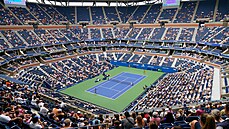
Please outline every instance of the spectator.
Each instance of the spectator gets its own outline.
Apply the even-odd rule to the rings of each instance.
[[[106,115],[103,123],[107,124],[109,128],[111,125],[111,120],[109,116],[110,115]]]
[[[69,119],[65,119],[63,124],[63,128],[60,129],[72,129],[71,124],[71,120]]]
[[[176,114],[176,121],[181,121],[185,120],[185,116],[183,110],[181,109],[180,108]]]
[[[163,121],[162,119],[162,123],[174,123],[175,120],[173,114],[170,112],[168,112],[164,119]]]
[[[29,123],[30,128],[35,129],[39,129],[44,128],[44,127],[39,118],[37,117],[39,116],[34,115],[31,120],[30,125]]]
[[[149,125],[149,129],[158,129],[158,126],[156,122],[154,121],[155,122],[150,122]]]
[[[200,118],[200,121],[201,129],[216,129],[216,124],[213,116],[210,115],[206,113],[203,113]]]
[[[120,127],[121,122],[119,118],[119,116],[120,115],[116,114],[114,115],[114,119],[112,119],[112,125],[115,129],[119,129]]]
[[[229,129],[229,102],[227,105],[226,103],[225,109],[225,113],[227,116],[227,118],[225,119],[226,120],[217,124],[217,129]]]
[[[130,116],[129,112],[126,112],[124,113],[125,117],[126,118],[122,119],[121,123],[122,129],[129,129],[134,127],[135,123],[134,124],[134,119]]]
[[[162,108],[162,112],[160,113],[160,117],[163,118],[167,115],[167,111],[166,113],[165,108]]]
[[[0,122],[9,123],[11,120],[11,118],[9,117],[7,112],[3,113],[3,110],[0,106]]]
[[[43,107],[40,108],[40,113],[45,116],[46,116],[49,110],[48,108],[48,104],[46,102]]]
[[[222,117],[221,119],[221,114],[219,110],[218,109],[214,109],[211,111],[211,115],[214,117],[216,124],[217,124],[223,121]]]
[[[158,117],[158,112],[153,112],[153,115],[150,121],[151,123],[155,123],[158,127],[160,125],[160,121],[161,121],[160,117]]]
[[[145,126],[145,122],[142,117],[141,115],[138,115],[136,119],[136,124],[134,125],[138,128],[143,128]]]

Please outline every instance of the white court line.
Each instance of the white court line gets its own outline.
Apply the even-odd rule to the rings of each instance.
[[[120,77],[133,79],[140,79],[138,78],[128,77],[124,76],[120,76]],[[141,75],[141,77],[142,77],[142,76]]]
[[[136,77],[128,77],[129,78],[138,79],[139,77],[134,78]],[[128,76],[123,75],[121,76],[119,77],[126,77]],[[143,76],[145,75],[141,75],[141,77]]]
[[[131,89],[133,86],[129,85],[123,89],[111,97],[112,98],[117,95],[117,94],[121,92],[127,88]],[[137,82],[139,80],[141,80],[145,78],[145,76],[142,76],[142,77],[138,79],[135,81],[133,82]],[[129,90],[126,90],[126,91],[119,95],[120,96]],[[138,83],[134,84],[135,85],[137,84],[142,81],[139,81]],[[128,87],[131,86],[130,88]]]
[[[103,97],[113,100],[116,100],[109,97],[99,94],[96,94],[92,92],[88,91],[86,91],[86,92],[97,95]]]
[[[142,75],[133,73],[124,72],[122,73],[126,74],[124,73],[132,75],[130,74],[134,75],[137,75],[142,77],[142,76],[146,77],[146,75]],[[138,79],[139,78],[129,77],[130,78],[134,79]],[[125,76],[120,76],[123,77],[127,77]]]
[[[123,82],[127,79],[129,78],[127,78],[119,82],[115,82],[118,84],[116,84],[109,88],[112,88],[117,85],[121,84],[121,82]]]
[[[113,89],[112,89],[105,87],[100,87],[103,88],[111,90],[118,92],[120,91]]]
[[[116,90],[105,87],[101,86],[109,82],[111,81],[106,80],[108,81],[105,81],[99,84],[95,87],[93,87],[88,90],[84,90],[89,93],[95,94],[95,93],[94,93],[91,91],[90,90],[92,90],[92,89],[101,87],[104,88],[115,91],[115,92],[119,92],[120,91]],[[116,100],[111,98],[98,94],[95,95],[97,95],[107,98],[114,100]],[[114,78],[120,77],[118,76],[123,74],[123,72],[113,77]]]
[[[98,87],[103,87],[103,85],[109,83],[111,81],[107,80],[103,82],[99,84],[98,83]],[[115,78],[120,77],[118,76],[124,73],[122,73],[121,73],[111,78]]]
[[[97,95],[103,97],[114,100],[118,99],[117,98],[113,99],[113,97],[124,90],[125,89],[129,87],[130,86],[131,86],[130,90],[133,86],[129,85],[123,89],[123,90],[119,91],[112,89],[110,89],[114,87],[113,86],[110,88],[109,88],[103,87],[103,85],[108,83],[111,81],[108,80],[106,81],[105,81],[97,85],[97,87],[94,87],[88,90],[85,90],[86,92],[94,94],[96,93],[94,93],[90,91],[91,89],[95,88],[99,88],[100,87],[104,88],[118,92],[119,93],[117,93],[111,97],[111,98],[100,94],[96,94]],[[128,78],[131,78],[129,77],[123,76],[121,75],[126,73],[129,74],[134,74],[136,73],[123,72],[111,78],[123,77],[127,78],[125,80]],[[133,82],[136,82],[141,79],[145,78],[146,76],[145,75],[135,74],[141,76],[141,78],[140,78]],[[126,91],[119,95],[120,96],[126,92],[129,90]],[[134,84],[135,85],[137,84],[142,81],[139,81],[138,83]],[[134,79],[136,78],[132,78],[130,79]],[[120,84],[119,82],[118,84]]]
[[[129,85],[120,91],[119,92],[112,96],[112,98],[117,95],[119,93],[128,88],[131,89],[134,86]],[[137,82],[138,80],[145,78],[144,75],[143,78],[142,77],[133,82]],[[119,95],[120,96],[125,93],[124,91],[122,94]],[[138,84],[140,81],[134,85]],[[128,90],[126,92],[127,92]],[[130,86],[131,86],[131,87]],[[130,87],[130,88],[129,87]]]

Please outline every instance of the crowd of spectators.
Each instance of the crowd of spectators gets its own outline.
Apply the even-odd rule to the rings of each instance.
[[[28,21],[36,21],[36,19],[30,14],[32,13],[27,12],[29,11],[25,9],[27,8],[15,7],[9,7],[9,8],[16,16],[20,21],[20,22],[24,24],[28,24]]]
[[[140,32],[141,34],[141,28],[133,28],[131,32],[128,37],[132,39],[137,39],[139,34]]]
[[[181,28],[168,28],[166,34],[164,38],[164,40],[176,40],[178,33],[180,29]]]
[[[214,0],[210,0],[208,1],[200,1],[199,4],[198,8],[196,12],[196,19],[201,18],[209,18],[207,19],[211,20],[213,19],[215,4],[216,6],[216,1]]]
[[[98,28],[94,29],[90,28],[90,29],[86,28],[78,29],[80,28],[71,29],[65,30],[67,29],[51,29],[45,30],[47,29],[24,30],[2,30],[0,36],[2,33],[2,39],[0,39],[0,47],[4,48],[8,48],[24,46],[36,46],[44,44],[48,44],[63,43],[71,41],[78,41],[82,40],[83,41],[92,39],[95,40],[100,40],[103,38],[108,40],[113,38],[118,39],[136,39],[143,40],[147,39],[152,40],[170,40],[193,41],[206,42],[215,43],[219,43],[228,44],[228,28],[220,27],[209,28],[205,27],[201,27],[197,30],[197,34],[194,36],[194,28],[136,28],[124,28],[108,28],[100,29]],[[197,44],[191,45],[190,43],[186,43],[186,47],[194,48],[197,47],[200,49],[204,48]],[[135,45],[143,45],[140,43],[138,44],[132,44]],[[88,43],[84,42],[84,46]],[[7,42],[3,40],[7,40]],[[98,44],[93,44],[96,45]]]
[[[60,30],[56,29],[58,30],[48,30],[48,31],[54,38],[58,40],[58,42],[65,42],[69,41],[69,38],[68,40],[64,34],[63,36],[63,34]]]
[[[8,10],[9,9],[4,8],[4,5],[3,7],[1,3],[0,5],[0,19],[1,17],[0,24],[3,25],[20,25],[21,24],[19,20],[14,17],[13,13]]]
[[[1,33],[5,36],[9,43],[15,47],[21,46],[25,46],[25,45],[21,39],[20,39],[16,33],[17,33],[17,32],[13,30],[9,30],[7,31],[1,31]]]
[[[33,88],[27,85],[20,85],[7,81],[1,80],[0,87],[1,100],[0,103],[1,104],[0,111],[0,128],[2,129],[6,128],[6,129],[10,128],[15,129],[30,129],[53,128],[60,128],[81,127],[88,128],[85,126],[94,126],[99,127],[98,124],[103,124],[103,121],[100,122],[97,115],[95,116],[88,113],[84,113],[78,110],[78,111],[73,108],[68,107],[66,103],[58,101],[51,101],[49,100],[39,93],[39,89]],[[103,119],[102,115],[98,116]],[[105,126],[101,126],[101,128],[105,128]]]
[[[192,41],[193,36],[194,32],[194,28],[183,28],[180,35],[179,40],[184,41]]]
[[[181,9],[179,11],[174,21],[176,23],[182,23],[191,22],[193,15],[196,5],[197,2],[184,2]]]
[[[143,18],[142,23],[156,23],[157,18],[159,14],[160,10],[162,6],[159,4],[154,4],[156,5],[152,5],[150,9],[147,14],[146,13],[144,20]]]
[[[114,39],[113,32],[112,34],[113,28],[105,28],[107,29],[102,29],[103,34],[102,32],[103,36],[103,38],[108,39]]]
[[[112,69],[112,65],[105,61],[97,62],[96,57],[92,55],[87,55],[77,58],[73,58],[70,60],[66,60],[52,63],[49,65],[43,65],[39,67],[35,67],[31,69],[26,70],[23,72],[26,72],[37,75],[40,79],[41,80],[47,81],[49,85],[52,89],[58,89],[71,85],[75,83],[78,83],[86,79],[92,78],[107,70]],[[18,77],[25,75],[23,74],[18,74]],[[57,58],[60,56],[56,55],[58,56]],[[7,66],[10,67],[10,65]]]
[[[41,23],[45,25],[54,24],[55,24],[57,23],[53,20],[55,19],[50,18],[42,9],[43,8],[40,8],[38,4],[36,4],[28,3],[27,6],[29,10],[39,21]]]
[[[127,112],[119,114],[101,115],[93,115],[72,109],[67,103],[60,101],[51,101],[41,94],[40,93],[41,88],[37,89],[31,87],[26,85],[20,85],[6,81],[1,81],[0,94],[1,94],[0,123],[0,127],[3,128],[30,129],[53,128],[72,128],[76,127],[85,128],[88,126],[94,129],[95,128],[105,129],[106,128],[118,129],[143,128],[155,129],[162,128],[173,128],[179,129],[183,128],[202,129],[223,129],[228,127],[229,108],[229,104],[225,104],[221,102],[200,104],[195,106],[189,106],[184,105],[184,107],[179,109],[172,109],[169,105],[161,110],[153,110],[142,112],[135,111],[131,113]],[[70,102],[71,98],[68,99]]]
[[[56,24],[60,24],[61,21],[69,21],[65,18],[67,17],[65,17],[55,9],[54,8],[54,7],[47,5],[40,4],[37,6],[40,6],[43,10],[46,14],[47,12],[47,16],[51,17],[54,21],[55,19]]]
[[[138,40],[145,40],[149,38],[151,33],[153,29],[151,28],[143,28],[139,36],[138,35]]]
[[[187,62],[182,62],[177,65],[176,67],[182,71],[184,71],[185,72],[177,73],[172,73],[168,74],[162,79],[161,79],[155,87],[151,87],[145,95],[145,96],[139,99],[138,100],[137,105],[132,109],[135,110],[141,110],[148,109],[156,107],[172,106],[176,106],[193,103],[208,102],[209,100],[210,102],[213,77],[213,69],[202,64],[190,62],[186,61]],[[172,92],[167,92],[169,91],[174,91]],[[204,80],[206,81],[201,81]]]
[[[163,10],[159,18],[159,20],[170,20],[168,21],[173,22],[173,19],[177,10],[176,8],[171,8],[173,9],[163,9]]]

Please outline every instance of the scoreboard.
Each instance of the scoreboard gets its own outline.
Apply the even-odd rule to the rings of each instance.
[[[163,8],[178,8],[180,5],[180,0],[163,0]]]
[[[4,4],[7,6],[12,6],[10,7],[19,6],[23,6],[21,7],[26,6],[26,0],[4,0]]]

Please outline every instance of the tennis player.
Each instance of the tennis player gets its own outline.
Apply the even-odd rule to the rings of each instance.
[[[94,88],[94,93],[97,94],[97,88]]]

